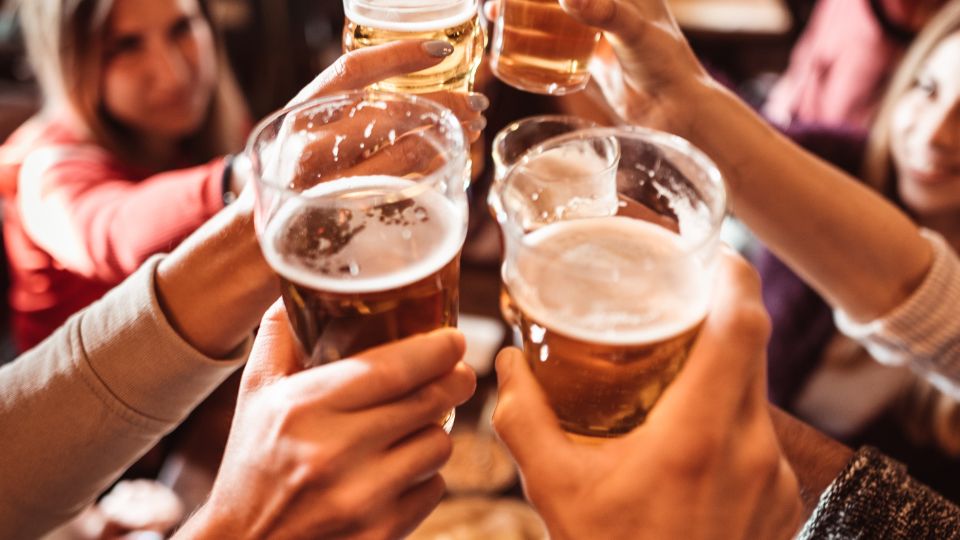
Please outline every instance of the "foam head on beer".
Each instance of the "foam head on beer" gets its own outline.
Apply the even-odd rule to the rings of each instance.
[[[485,37],[477,0],[343,0],[347,20],[343,35],[343,47],[345,52],[399,40],[443,40],[453,46],[454,52],[435,67],[378,83],[378,87],[385,90],[416,93],[424,93],[448,90],[461,91],[472,91],[474,79],[482,57]]]

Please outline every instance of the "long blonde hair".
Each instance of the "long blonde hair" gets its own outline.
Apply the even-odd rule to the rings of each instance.
[[[930,21],[919,34],[909,49],[892,77],[871,130],[867,143],[862,175],[865,182],[884,194],[896,200],[895,175],[891,152],[891,126],[894,110],[902,96],[911,89],[925,62],[943,40],[960,29],[960,0],[952,0],[943,7]]]
[[[19,8],[29,59],[38,79],[46,104],[65,104],[79,120],[94,142],[126,161],[137,163],[138,142],[124,127],[117,124],[104,111],[100,85],[104,30],[113,6],[113,0],[21,0]],[[240,150],[250,123],[247,108],[227,60],[220,38],[217,38],[218,73],[216,85],[207,118],[199,130],[184,142],[185,157],[195,163]],[[204,0],[197,0],[210,27],[216,31]]]

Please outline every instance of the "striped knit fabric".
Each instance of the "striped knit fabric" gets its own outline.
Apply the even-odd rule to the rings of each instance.
[[[845,539],[875,539],[904,540],[935,539],[939,540],[960,539],[960,509],[908,475],[903,465],[885,456],[875,449],[865,446],[853,458],[847,466],[821,496],[818,506],[797,537],[801,540],[822,539],[838,540]]]
[[[862,344],[878,362],[894,365],[908,365],[949,396],[960,400],[960,259],[940,235],[928,230],[921,231],[934,249],[934,260],[930,271],[918,290],[902,304],[884,317],[867,323],[857,324],[842,312],[835,311],[836,325],[841,332]]]

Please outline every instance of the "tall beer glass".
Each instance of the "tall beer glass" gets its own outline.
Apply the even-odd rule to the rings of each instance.
[[[394,41],[411,39],[444,40],[454,47],[454,52],[437,66],[418,72],[390,79],[378,84],[379,89],[409,93],[426,93],[440,91],[472,91],[476,72],[482,58],[485,39],[483,28],[479,18],[478,0],[344,0],[344,7],[347,18],[343,35],[344,52]]]
[[[649,130],[596,128],[556,137],[533,149],[511,170],[499,187],[500,222],[507,243],[502,275],[522,338],[525,357],[564,427],[571,434],[589,437],[615,437],[639,425],[682,366],[709,309],[720,226],[725,213],[725,193],[719,171],[707,157],[679,137]]]
[[[280,111],[263,121],[251,136],[246,151],[256,184],[256,225],[264,257],[280,277],[283,299],[304,354],[306,367],[336,361],[375,346],[442,327],[456,326],[459,300],[459,256],[466,233],[467,213],[465,163],[468,154],[462,128],[452,112],[431,101],[411,96],[367,91],[332,95]]]
[[[535,93],[559,95],[570,93],[583,89],[589,81],[588,64],[595,51],[601,35],[599,30],[584,25],[565,13],[557,0],[500,0],[494,30],[490,62],[492,70],[499,79],[519,89]]]

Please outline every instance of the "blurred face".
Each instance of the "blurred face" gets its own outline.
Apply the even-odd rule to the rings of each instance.
[[[197,0],[115,0],[107,28],[104,45],[103,72],[101,83],[104,106],[114,118],[148,138],[177,139],[191,134],[199,128],[206,117],[215,85],[217,62],[212,33],[200,10]]]
[[[921,217],[960,211],[960,32],[955,32],[939,44],[920,71],[915,83],[898,101],[893,114],[891,130],[891,146],[895,167],[898,174],[897,190],[902,200],[911,211]]]

